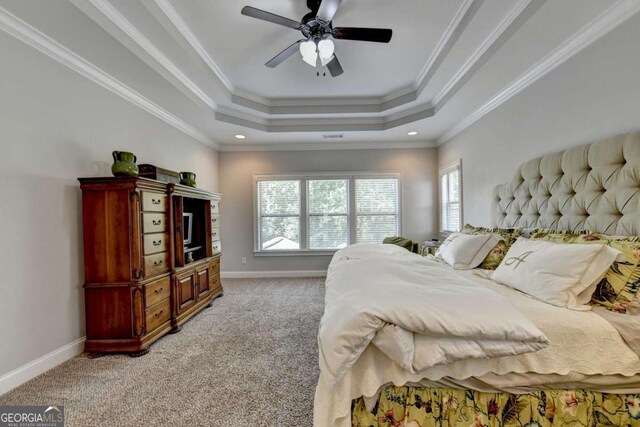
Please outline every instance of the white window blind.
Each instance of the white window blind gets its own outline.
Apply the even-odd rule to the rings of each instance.
[[[454,164],[440,170],[440,190],[441,232],[458,232],[462,227],[461,187],[462,186],[461,177],[461,166],[459,161]]]
[[[394,236],[400,234],[400,179],[398,174],[388,173],[354,173],[326,174],[275,175],[256,175],[255,180],[256,201],[255,247],[256,253],[263,255],[290,255],[294,253],[315,252],[324,254],[344,247],[353,243],[381,243],[385,237]]]
[[[349,242],[349,224],[348,193],[349,181],[345,179],[327,179],[317,180],[307,180],[308,215],[307,226],[308,248],[313,250],[318,249],[337,249],[347,246]]]
[[[259,226],[259,241],[261,250],[290,250],[300,249],[300,214],[301,210],[300,180],[276,180],[274,181],[259,181],[257,186],[258,198]]]
[[[381,243],[385,237],[399,235],[398,218],[399,211],[398,178],[372,179],[361,179],[355,178],[356,240],[360,243]]]

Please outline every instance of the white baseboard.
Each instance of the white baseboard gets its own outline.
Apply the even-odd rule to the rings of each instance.
[[[0,377],[0,395],[5,393],[16,387],[70,359],[83,351],[84,347],[85,337],[82,337],[34,360]]]
[[[231,279],[240,278],[285,278],[308,277],[326,277],[327,273],[326,270],[319,270],[315,271],[225,271],[221,272],[221,278],[227,278]]]

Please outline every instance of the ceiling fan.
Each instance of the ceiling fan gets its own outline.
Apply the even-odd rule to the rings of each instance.
[[[332,21],[340,5],[343,0],[307,0],[307,5],[311,12],[305,15],[300,22],[249,6],[245,6],[241,11],[243,15],[263,20],[301,31],[305,38],[295,42],[266,63],[267,67],[274,68],[298,51],[302,54],[303,60],[313,67],[320,66],[326,66],[333,78],[343,74],[343,69],[335,53],[335,47],[333,41],[329,38],[384,43],[388,43],[392,36],[392,29],[345,27],[333,27]]]

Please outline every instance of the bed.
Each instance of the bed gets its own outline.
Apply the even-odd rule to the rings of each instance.
[[[328,271],[325,315],[321,323],[319,337],[321,374],[316,392],[314,426],[404,426],[603,425],[640,425],[640,359],[636,350],[607,317],[594,311],[578,311],[550,305],[493,281],[485,270],[454,270],[433,257],[424,257],[387,245],[353,245],[335,254]],[[536,229],[542,239],[556,230],[587,230],[608,235],[633,236],[640,234],[640,133],[619,136],[529,161],[520,167],[513,181],[495,188],[493,224],[503,228]],[[636,297],[627,293],[625,302]]]

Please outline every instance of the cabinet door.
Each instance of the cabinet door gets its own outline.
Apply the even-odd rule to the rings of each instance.
[[[196,297],[196,277],[194,273],[188,275],[176,277],[177,285],[177,294],[178,310],[179,312],[187,308],[191,305],[195,303]]]
[[[198,269],[196,272],[199,296],[199,297],[203,297],[208,293],[210,289],[210,285],[209,278],[210,276],[208,267],[204,267],[206,268]]]

